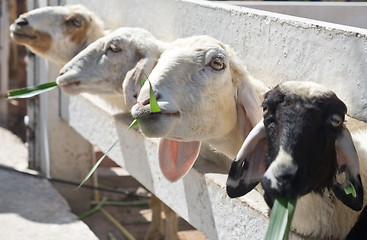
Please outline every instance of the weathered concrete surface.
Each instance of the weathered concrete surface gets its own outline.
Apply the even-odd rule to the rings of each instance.
[[[70,239],[78,239],[92,240],[97,238],[91,230],[81,221],[76,216],[70,212],[70,208],[66,202],[47,180],[43,180],[14,172],[8,170],[0,169],[0,239],[24,240],[25,239],[57,239],[61,240]],[[11,167],[20,170],[25,171],[27,167],[27,150],[25,145],[16,137],[7,130],[0,128],[0,137],[1,141],[0,148],[0,165]]]
[[[367,29],[367,2],[317,2],[313,1],[309,2],[283,1],[265,1],[267,2],[259,1],[223,1],[222,3],[251,8],[283,14],[299,17],[307,18],[322,21],[339,24]]]
[[[367,75],[367,29],[356,28],[313,20],[213,2],[192,0],[158,0],[154,1],[144,0],[127,1],[117,0],[106,1],[90,0],[67,0],[66,3],[80,3],[85,5],[100,16],[109,27],[123,26],[142,27],[152,32],[159,39],[169,41],[193,35],[207,34],[233,47],[246,64],[249,71],[257,78],[272,87],[283,81],[296,80],[319,82],[334,91],[348,105],[348,112],[351,116],[367,121],[367,83],[365,79]]]

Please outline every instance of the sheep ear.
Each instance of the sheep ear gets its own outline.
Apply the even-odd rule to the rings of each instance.
[[[197,141],[189,142],[181,142],[162,138],[159,143],[159,148],[158,155],[160,168],[163,174],[168,181],[174,182],[178,180],[184,176],[190,170],[199,154],[200,147],[201,143]]]
[[[228,177],[226,185],[226,190],[229,197],[233,198],[245,195],[247,193],[253,189],[260,181],[261,178],[264,174],[266,169],[265,162],[265,158],[267,147],[266,141],[265,128],[262,119],[252,130],[247,137],[244,142],[238,154],[232,164]]]
[[[251,84],[247,78],[246,73],[242,73],[239,79],[239,86],[237,94],[237,117],[239,122],[242,135],[244,140],[253,127],[261,120],[262,116],[261,105],[259,97]],[[237,70],[237,74],[239,74]]]
[[[336,197],[340,200],[347,206],[356,211],[361,210],[363,205],[363,188],[360,176],[359,165],[359,159],[350,133],[347,128],[343,125],[343,129],[338,135],[335,143],[337,156],[338,168],[338,174],[345,173],[345,180],[343,184],[339,184],[335,178],[332,189]],[[356,192],[352,194],[347,194],[344,189],[351,184],[355,191]]]
[[[157,60],[156,59],[148,58],[141,58],[137,63],[135,67],[129,71],[127,73],[123,82],[122,88],[124,93],[125,103],[131,108],[136,103],[138,94],[139,94],[141,87],[141,80],[145,80],[149,77],[148,76],[156,64]]]

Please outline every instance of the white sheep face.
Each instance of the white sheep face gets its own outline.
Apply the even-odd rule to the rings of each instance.
[[[235,97],[236,91],[233,83],[229,66],[228,54],[224,48],[224,46],[217,41],[207,36],[193,37],[175,42],[172,47],[164,52],[156,66],[149,77],[153,89],[158,98],[157,100],[162,112],[158,114],[149,114],[149,86],[147,81],[143,87],[138,98],[138,103],[132,110],[133,116],[138,118],[143,132],[146,136],[153,137],[162,137],[172,139],[179,141],[203,141],[223,136],[228,134],[236,123],[236,106]]]
[[[71,5],[69,6],[63,6],[45,7],[36,9],[23,14],[10,26],[11,38],[18,44],[24,45],[36,54],[58,64],[63,65],[74,56],[89,44],[103,35],[102,23],[94,17],[92,13],[81,5]]]
[[[76,56],[63,67],[57,80],[58,85],[69,95],[75,95],[83,92],[101,95],[123,95],[123,81],[127,81],[124,86],[125,94],[129,96],[127,101],[131,106],[136,103],[136,98],[140,89],[140,80],[146,79],[161,53],[162,49],[162,43],[157,40],[147,30],[136,28],[120,28],[94,42]]]
[[[231,158],[234,157],[251,128],[260,120],[261,116],[259,98],[251,85],[247,72],[233,52],[227,47],[211,37],[205,36],[195,36],[189,38],[177,40],[164,52],[149,77],[149,81],[144,84],[139,95],[137,104],[132,108],[132,115],[139,120],[141,130],[147,137],[161,137],[159,148],[159,161],[162,172],[169,181],[176,181],[187,173],[193,164],[199,152],[201,142],[208,144]],[[162,112],[150,114],[150,82]]]

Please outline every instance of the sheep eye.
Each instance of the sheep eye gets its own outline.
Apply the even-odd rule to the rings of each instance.
[[[80,28],[82,24],[81,23],[81,19],[78,17],[75,17],[71,18],[67,21],[68,23],[73,25],[74,26],[78,28]]]
[[[117,45],[113,43],[111,43],[109,49],[110,49],[114,52],[118,52],[121,51],[121,48]]]
[[[221,70],[225,68],[225,65],[223,59],[218,57],[216,57],[212,59],[210,63],[210,65],[213,69],[217,71]]]
[[[339,127],[343,122],[342,117],[339,115],[335,114],[331,116],[330,121],[331,125],[334,127]]]

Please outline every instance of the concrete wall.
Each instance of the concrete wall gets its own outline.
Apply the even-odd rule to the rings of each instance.
[[[336,92],[346,103],[349,109],[349,114],[360,119],[367,120],[367,83],[367,30],[283,15],[279,14],[213,2],[201,1],[183,1],[161,0],[154,1],[138,0],[134,1],[112,0],[108,1],[88,0],[67,0],[66,3],[81,3],[87,6],[93,11],[97,12],[106,23],[113,28],[120,26],[144,27],[150,31],[157,37],[163,40],[170,41],[180,37],[186,37],[191,35],[206,34],[210,35],[233,47],[241,57],[253,75],[271,87],[282,81],[293,80],[315,81],[323,84]]]
[[[363,28],[367,28],[367,2],[303,2],[285,1],[287,2],[273,1],[266,2],[260,1],[223,1],[223,3],[239,6],[247,7],[256,9],[290,15],[293,16],[306,18],[355,27]]]

